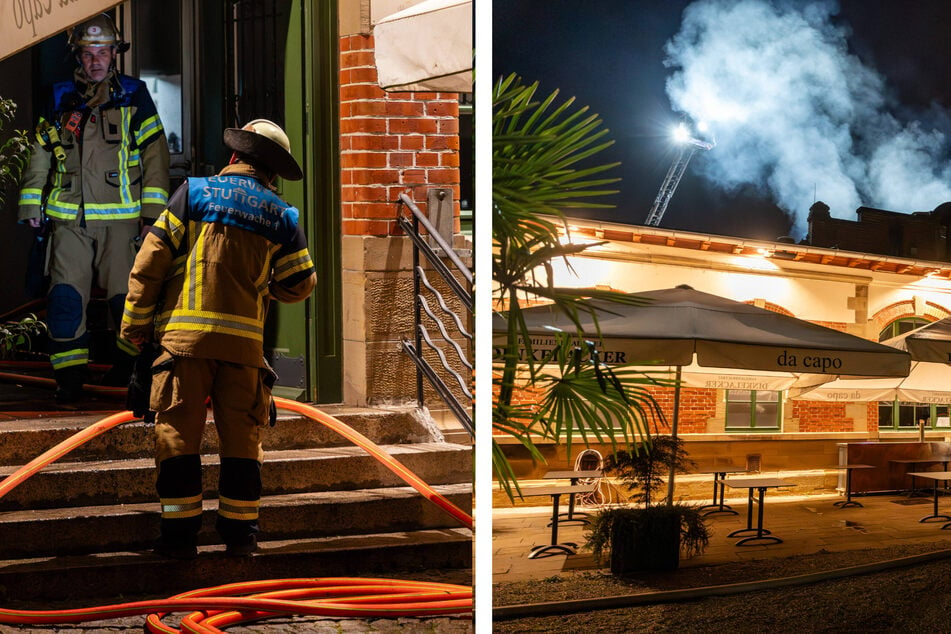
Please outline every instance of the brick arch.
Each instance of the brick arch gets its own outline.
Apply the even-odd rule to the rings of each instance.
[[[799,319],[793,312],[775,303],[762,299],[754,299],[754,300],[743,302],[750,305],[756,305],[757,301],[761,302],[763,308],[772,312]],[[810,320],[805,320],[811,323],[843,332],[848,332],[848,325],[840,322],[833,322]]]
[[[875,328],[875,332],[880,332],[889,325],[902,318],[917,317],[922,317],[930,321],[938,321],[951,315],[948,309],[932,302],[926,302],[924,313],[919,315],[915,311],[913,300],[905,300],[893,303],[880,309],[870,320]]]
[[[762,306],[761,307],[772,312],[778,313],[787,316],[792,317],[796,317],[793,313],[785,308],[775,303],[764,300],[758,300],[762,302]],[[757,300],[744,302],[748,304],[754,305]]]

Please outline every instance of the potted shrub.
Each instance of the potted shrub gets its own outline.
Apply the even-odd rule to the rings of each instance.
[[[690,556],[702,553],[709,541],[709,530],[697,507],[680,503],[657,504],[656,494],[665,482],[661,475],[669,469],[672,462],[678,471],[684,471],[693,464],[687,457],[681,440],[666,436],[655,436],[649,444],[642,445],[636,452],[619,451],[605,459],[605,474],[615,476],[632,490],[630,500],[640,505],[602,510],[594,519],[587,535],[587,545],[600,562],[607,550],[610,554],[610,569],[613,574],[625,574],[637,571],[673,570],[678,568],[681,553]]]

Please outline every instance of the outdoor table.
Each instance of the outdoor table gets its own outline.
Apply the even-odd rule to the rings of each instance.
[[[876,468],[875,465],[861,464],[846,464],[844,465],[835,465],[834,469],[846,470],[846,500],[835,501],[833,505],[841,508],[854,507],[864,507],[861,503],[852,500],[852,470],[858,469]]]
[[[552,521],[548,526],[552,528],[550,543],[532,548],[528,556],[529,559],[541,558],[561,553],[571,555],[576,553],[577,544],[573,542],[558,543],[559,509],[560,495],[572,495],[578,493],[587,493],[595,490],[595,485],[556,486],[542,487],[523,490],[523,496],[540,496],[547,495],[552,497]]]
[[[923,472],[909,473],[909,475],[920,477],[933,480],[933,513],[920,519],[919,522],[923,523],[939,521],[943,521],[948,522],[940,528],[945,529],[951,527],[951,516],[940,514],[938,512],[938,500],[939,496],[938,485],[939,482],[947,483],[951,478],[951,471],[943,471],[939,472]]]
[[[903,459],[895,459],[889,460],[890,463],[910,465],[911,471],[918,471],[918,465],[936,464],[941,463],[946,467],[948,463],[948,459],[943,457],[938,458],[928,457],[923,458]],[[914,497],[917,491],[916,484],[916,473],[906,472],[906,475],[910,475],[912,478],[911,488],[907,497]]]
[[[772,535],[770,531],[763,528],[764,502],[765,491],[769,488],[796,486],[795,484],[776,478],[735,478],[728,480],[724,480],[723,484],[732,488],[748,488],[748,502],[747,525],[746,529],[739,529],[728,534],[728,537],[748,535],[736,543],[737,547],[754,543],[752,542],[782,543],[783,540]],[[752,527],[752,508],[754,503],[759,503],[757,527]],[[759,492],[758,500],[754,500],[754,488]]]
[[[724,503],[724,495],[725,487],[722,485],[726,478],[727,474],[738,473],[746,473],[747,469],[739,467],[716,467],[709,469],[701,470],[697,473],[706,474],[711,474],[714,476],[713,487],[713,499],[711,504],[700,506],[698,510],[711,509],[703,513],[704,516],[719,514],[730,514],[735,515],[739,514],[731,506]]]
[[[568,479],[572,486],[577,485],[580,479],[588,479],[597,480],[604,476],[601,470],[583,470],[577,471],[571,470],[569,471],[549,471],[543,477],[543,479]],[[568,513],[559,513],[559,521],[562,523],[572,523],[589,524],[588,518],[589,514],[584,512],[575,512],[575,493],[569,495],[569,502]]]

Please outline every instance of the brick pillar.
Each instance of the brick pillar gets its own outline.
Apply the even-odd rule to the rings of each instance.
[[[407,192],[421,210],[426,211],[426,191],[432,187],[451,188],[454,201],[454,234],[459,231],[459,170],[458,99],[456,93],[384,92],[377,84],[372,35],[353,34],[340,37],[340,121],[343,281],[344,397],[346,403],[358,405],[415,400],[415,366],[398,348],[401,338],[412,338],[412,309],[411,242],[401,234],[396,224],[398,194]],[[457,234],[453,243],[463,245]]]

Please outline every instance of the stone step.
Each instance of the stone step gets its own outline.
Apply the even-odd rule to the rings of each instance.
[[[0,499],[0,510],[22,510],[60,507],[141,503],[155,500],[155,470],[154,459],[134,459],[76,462],[54,462]],[[357,446],[273,451],[266,452],[262,473],[264,488],[263,495],[377,488],[405,485],[401,479]],[[410,445],[386,445],[381,448],[430,485],[472,482],[472,447],[446,443],[417,443]],[[211,497],[217,489],[219,461],[217,455],[205,455],[203,459],[203,474],[206,496]],[[0,467],[0,477],[6,477],[16,470],[15,466]]]
[[[261,539],[270,541],[313,538],[371,533],[457,527],[460,522],[409,487],[386,488],[270,496],[263,498],[260,517]],[[150,549],[158,535],[160,509],[157,502],[136,504],[124,504],[8,512],[0,514],[0,558],[59,556]],[[472,507],[472,486],[468,483],[433,486],[435,490],[468,513]],[[221,541],[214,530],[217,501],[205,500],[200,543],[211,545]]]
[[[23,464],[106,416],[98,414],[26,418],[0,421],[0,464]],[[396,444],[432,441],[431,432],[406,408],[383,410],[343,406],[323,406],[321,410],[339,419],[377,444]],[[153,456],[154,447],[152,426],[139,421],[123,424],[108,431],[71,452],[70,460],[141,458]],[[290,449],[323,446],[346,446],[352,443],[327,427],[299,414],[281,412],[275,426],[267,429],[264,438],[264,449]],[[217,436],[213,428],[213,418],[209,417],[210,424],[206,429],[202,453],[216,453],[218,448]]]
[[[356,576],[394,576],[426,569],[464,569],[472,567],[472,532],[463,527],[315,538],[302,540],[262,541],[256,554],[242,558],[226,557],[221,546],[202,546],[197,559],[190,561],[167,560],[146,552],[118,552],[103,554],[45,557],[0,561],[0,600],[6,606],[12,601],[25,601],[38,606],[65,605],[74,600],[86,605],[112,604],[143,596],[161,597],[196,589],[241,581],[290,578]]]

